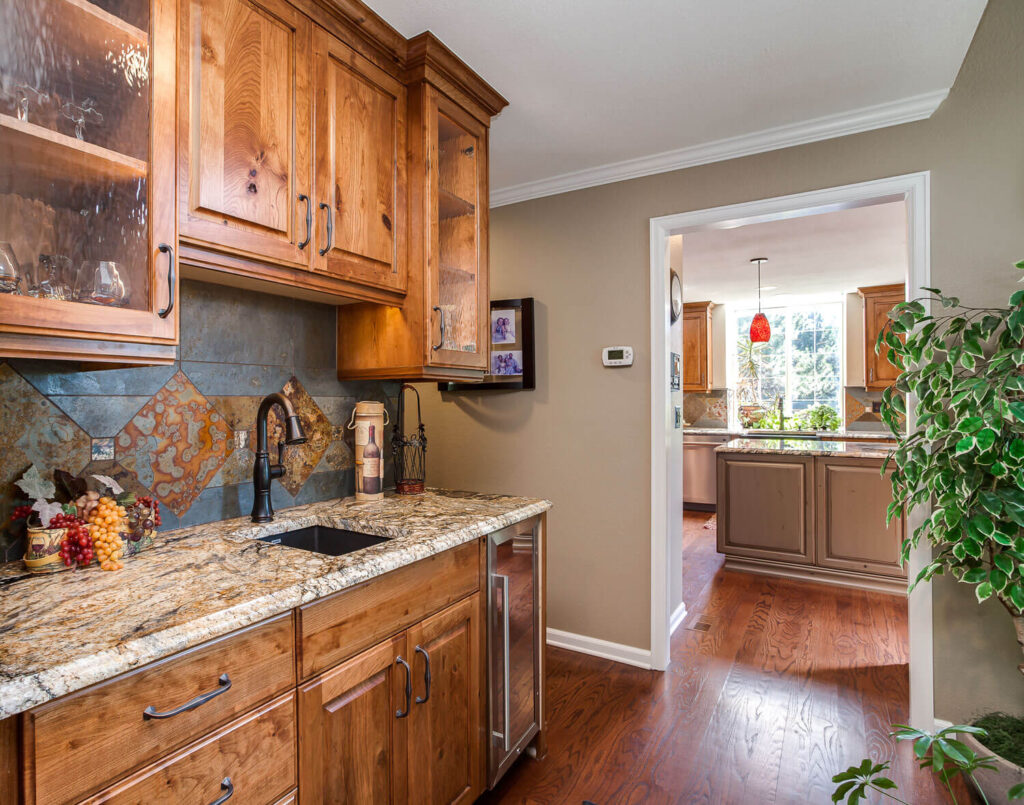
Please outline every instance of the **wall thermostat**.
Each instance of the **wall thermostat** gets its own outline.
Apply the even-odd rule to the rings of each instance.
[[[605,347],[602,352],[603,365],[610,367],[631,366],[633,363],[633,351],[632,347],[626,346],[616,346],[612,347]]]

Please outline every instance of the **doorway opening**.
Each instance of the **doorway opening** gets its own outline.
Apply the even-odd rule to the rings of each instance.
[[[745,437],[760,429],[802,437],[809,428],[853,432],[877,428],[877,391],[885,385],[863,347],[864,335],[853,323],[866,320],[856,290],[892,290],[902,284],[899,298],[916,298],[915,289],[929,285],[928,232],[928,173],[920,173],[651,219],[651,394],[652,404],[651,663],[661,670],[671,662],[670,635],[685,619],[695,593],[683,591],[683,489],[712,486],[684,457],[682,420],[710,429],[691,433],[702,438],[718,427],[720,439],[743,427]],[[922,585],[907,600],[911,724],[933,727],[931,589]],[[702,375],[682,357],[682,389],[672,390],[673,352],[686,351],[669,317],[670,270],[682,274],[683,296],[705,320],[708,353]],[[771,321],[772,337],[765,347],[750,343],[750,321],[759,309]],[[701,539],[696,530],[716,531],[714,518],[687,523],[688,540]],[[911,577],[928,561],[926,546],[912,554],[908,569]],[[864,250],[864,235],[875,226],[879,251],[876,256]],[[748,261],[764,256],[759,301],[757,277]],[[758,349],[755,378],[743,363]],[[715,461],[715,446],[703,449],[705,464]],[[906,527],[910,531],[927,513],[918,511]],[[686,387],[698,378],[701,386],[687,399]],[[773,563],[763,561],[760,567],[742,568],[762,572]],[[686,272],[689,264],[706,270]],[[894,236],[893,221],[902,222]]]

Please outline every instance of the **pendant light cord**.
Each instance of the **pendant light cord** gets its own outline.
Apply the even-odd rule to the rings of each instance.
[[[761,299],[761,261],[759,258],[757,261],[758,287],[758,312],[761,313],[762,312]]]

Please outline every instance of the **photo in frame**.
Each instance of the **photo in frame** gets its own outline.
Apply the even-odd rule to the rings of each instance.
[[[513,299],[491,300],[490,305],[490,347],[488,357],[488,372],[479,383],[463,382],[438,382],[439,391],[511,390],[530,390],[536,387],[534,326],[534,299],[530,297]]]

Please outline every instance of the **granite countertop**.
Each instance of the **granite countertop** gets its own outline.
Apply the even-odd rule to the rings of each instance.
[[[889,432],[846,430],[848,431],[825,431],[807,432],[805,436],[795,437],[788,437],[795,439],[859,439],[885,441],[893,441],[895,437]],[[743,437],[754,438],[772,438],[772,430],[758,429],[743,429],[692,427],[684,426],[683,430],[684,434],[701,435],[725,435],[737,438]]]
[[[389,495],[382,501],[357,503],[353,498],[316,503],[278,511],[273,523],[255,525],[246,517],[159,534],[153,548],[125,561],[124,570],[106,573],[97,567],[42,576],[27,575],[20,562],[0,565],[0,719],[25,710],[451,548],[548,510],[552,503],[539,499],[431,490],[413,497]],[[333,557],[258,541],[254,538],[318,524],[387,537],[389,541],[343,556]]]
[[[825,457],[840,456],[871,459],[884,459],[892,450],[891,446],[852,442],[824,441],[801,439],[740,438],[732,440],[714,449],[716,453],[769,454],[781,454],[801,456],[821,456]]]

